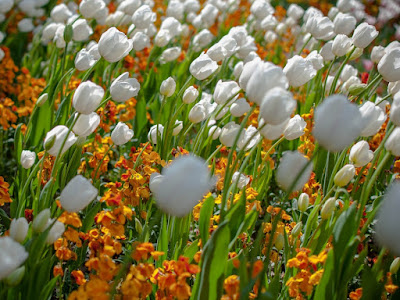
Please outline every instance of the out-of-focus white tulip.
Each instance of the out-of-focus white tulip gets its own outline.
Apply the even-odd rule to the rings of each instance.
[[[384,122],[385,122],[387,117],[384,111],[380,107],[369,101],[367,101],[360,107],[360,111],[363,123],[362,131],[361,132],[361,136],[366,137],[372,136],[376,134],[379,130]]]
[[[162,56],[161,54],[160,60],[162,63],[166,63],[169,62],[176,60],[180,56],[182,51],[180,47],[172,47],[163,51]]]
[[[198,204],[201,199],[212,186],[210,175],[207,165],[203,159],[193,156],[181,156],[176,159],[168,166],[162,170],[162,176],[157,184],[158,185],[152,185],[152,192],[154,193],[157,206],[161,208],[165,212],[173,216],[182,217],[190,213],[195,205]]]
[[[16,241],[20,243],[22,243],[25,239],[27,235],[29,227],[27,220],[23,217],[17,219],[13,219],[10,225],[10,237],[14,239]]]
[[[369,24],[365,22],[360,24],[359,24],[355,30],[352,37],[353,43],[356,47],[363,49],[367,47],[378,35],[379,33],[373,25],[369,25]]]
[[[259,130],[263,137],[269,140],[275,140],[279,138],[283,133],[290,119],[291,118],[289,118],[285,120],[281,123],[276,125],[268,124],[265,125],[265,121],[261,118],[259,122]]]
[[[113,100],[119,102],[125,102],[131,98],[136,97],[140,89],[140,85],[136,78],[129,78],[129,73],[125,72],[115,79],[111,85],[110,89],[110,93]]]
[[[34,27],[33,22],[31,18],[25,18],[18,22],[18,28],[20,32],[29,32],[33,31]]]
[[[89,25],[86,19],[80,19],[76,21],[75,21],[72,26],[73,32],[73,37],[72,37],[74,41],[85,41],[89,39],[89,36],[93,34],[93,30],[92,29]]]
[[[189,70],[192,76],[199,80],[203,80],[207,78],[212,74],[218,69],[218,67],[217,63],[210,58],[207,54],[202,53],[202,54],[191,63],[190,66]]]
[[[280,124],[287,119],[288,119],[295,109],[297,104],[293,97],[291,93],[279,87],[276,87],[267,92],[264,97],[260,107],[260,117],[262,117],[266,123],[274,125]]]
[[[129,54],[133,47],[133,41],[127,38],[125,34],[114,27],[111,27],[105,32],[101,36],[98,45],[98,50],[101,56],[106,60],[111,63],[116,62],[120,60]]]
[[[236,94],[240,91],[240,87],[238,85],[235,81],[225,81],[219,80],[216,85],[215,88],[213,96],[215,102],[221,105],[224,105],[229,100],[230,104],[231,103],[237,99],[238,95],[234,96]]]
[[[330,42],[325,43],[323,47],[320,50],[320,54],[326,62],[327,61],[332,61],[335,57],[335,56],[332,51],[333,41],[328,41]]]
[[[304,9],[300,6],[296,4],[290,4],[287,11],[287,15],[295,20],[299,20],[304,14]]]
[[[237,144],[238,149],[242,150],[247,151],[253,148],[261,140],[261,136],[257,129],[253,126],[251,125],[246,129],[244,129]]]
[[[308,209],[309,203],[309,195],[305,193],[301,193],[300,195],[297,203],[299,211],[304,212]]]
[[[11,10],[14,5],[14,1],[12,0],[2,0],[0,3],[0,12],[1,14],[5,14]]]
[[[32,228],[34,232],[42,232],[47,228],[47,224],[51,214],[50,209],[44,209],[35,217],[32,224]]]
[[[101,102],[103,98],[104,94],[104,89],[100,86],[90,81],[86,81],[81,83],[76,90],[73,97],[72,104],[76,111],[83,114],[89,114],[95,111]]]
[[[46,149],[49,154],[53,156],[57,156],[60,149],[64,140],[66,137],[69,130],[67,126],[61,125],[57,125],[59,126],[56,126],[47,133],[44,142],[45,149],[46,147],[50,141],[54,139],[54,142],[49,149]],[[76,142],[77,138],[74,134],[75,133],[70,132],[61,152],[62,155],[65,152]]]
[[[342,150],[349,146],[361,133],[362,125],[362,119],[361,114],[357,106],[353,104],[343,95],[332,95],[324,100],[316,109],[314,118],[315,122],[313,133],[319,144],[328,150],[333,152],[337,152]]]
[[[85,208],[88,204],[94,200],[98,193],[98,190],[92,185],[90,181],[81,175],[77,175],[72,178],[64,188],[61,193],[60,198],[61,207],[70,213],[74,212],[78,212]]]
[[[385,54],[386,52],[384,47],[382,46],[375,46],[372,48],[371,57],[371,61],[378,64],[382,58]]]
[[[343,166],[336,174],[334,178],[334,182],[336,186],[343,187],[347,185],[354,177],[355,175],[355,169],[354,165],[350,164],[346,164],[348,165]]]
[[[317,72],[314,68],[312,62],[298,55],[296,55],[289,59],[283,71],[286,76],[288,80],[290,85],[294,87],[298,87],[303,85],[316,76]]]
[[[247,176],[239,172],[235,172],[232,177],[232,184],[235,184],[237,181],[237,186],[239,189],[243,189],[250,181],[250,177]]]
[[[119,122],[114,129],[111,135],[111,138],[115,145],[122,145],[128,142],[134,135],[134,133],[125,123]]]
[[[210,58],[217,62],[218,62],[233,55],[237,48],[237,43],[235,39],[228,35],[223,37],[220,41],[209,48],[207,52]]]
[[[382,201],[382,205],[380,207],[376,217],[377,221],[375,227],[375,237],[380,244],[385,247],[389,249],[392,253],[396,255],[400,255],[400,232],[398,229],[398,212],[400,209],[400,203],[399,199],[400,191],[400,183],[397,179],[389,186]]]
[[[83,17],[87,19],[96,18],[101,11],[106,8],[106,3],[102,0],[82,0],[79,5],[79,11],[83,16]]]
[[[49,231],[46,239],[46,243],[50,245],[51,244],[52,244],[58,239],[61,237],[65,230],[65,228],[64,224],[58,221],[55,221],[55,223],[53,225],[54,219],[49,219],[47,224],[46,227],[47,228],[53,224]]]
[[[93,112],[87,115],[85,115],[81,114],[72,129],[75,134],[82,137],[86,137],[93,133],[96,129],[100,123],[100,117],[97,113]]]
[[[50,14],[50,15],[52,19],[53,20],[58,23],[65,23],[72,15],[72,13],[64,3],[63,3],[56,5],[52,10]]]
[[[334,30],[334,25],[331,20],[327,17],[321,17],[313,15],[315,16],[313,16],[309,18],[308,19],[305,26],[305,30],[310,33],[313,37],[319,40],[329,40],[335,35]]]
[[[283,154],[277,169],[276,176],[276,180],[279,186],[286,191],[296,191],[300,190],[308,181],[311,175],[313,164],[309,162],[309,160],[298,151],[287,151],[283,153]],[[291,190],[290,189],[293,186]]]
[[[28,257],[28,253],[22,245],[15,241],[11,237],[5,236],[0,238],[0,249],[1,253],[0,258],[0,281],[8,276],[20,266]]]
[[[382,75],[383,79],[389,82],[395,82],[400,80],[400,46],[399,48],[395,48],[391,50],[384,55],[380,61],[378,65],[378,70],[381,75]]]
[[[349,160],[353,163],[355,167],[362,167],[369,163],[373,158],[374,154],[373,153],[370,149],[368,142],[364,141],[360,141],[357,143],[351,148],[349,156]]]
[[[228,123],[222,128],[222,129],[221,133],[219,137],[221,143],[227,147],[232,147],[236,138],[236,137],[239,133],[240,129],[240,125],[236,124],[236,123],[232,121]],[[239,140],[243,137],[243,132],[241,132],[241,137],[240,135]]]
[[[21,153],[21,164],[23,168],[28,169],[32,167],[35,161],[36,157],[36,153],[28,150],[23,150]]]
[[[400,127],[396,127],[390,135],[388,139],[386,140],[385,145],[386,150],[391,152],[394,156],[400,156]]]
[[[324,60],[322,56],[315,50],[311,52],[310,52],[306,58],[306,60],[310,61],[312,64],[313,68],[317,71],[323,68],[324,65],[323,60]]]
[[[132,16],[132,21],[135,26],[140,29],[145,29],[149,27],[151,23],[153,23],[156,19],[156,15],[151,9],[148,5],[142,5],[136,10]]]
[[[244,65],[241,74],[239,78],[239,86],[245,91],[247,91],[247,86],[250,79],[255,72],[257,68],[261,67],[262,65],[261,60],[259,57],[245,64]]]
[[[139,31],[140,32],[136,32],[132,39],[133,45],[133,49],[136,51],[141,51],[146,48],[150,47],[150,40],[149,36],[144,33]]]
[[[176,120],[175,123],[173,130],[172,135],[175,136],[179,134],[183,128],[183,122],[178,120]]]
[[[286,139],[289,140],[293,140],[298,138],[304,134],[304,131],[307,124],[304,120],[300,115],[295,115],[294,117],[290,119],[283,133]]]
[[[234,117],[238,117],[242,116],[249,111],[251,107],[250,106],[248,102],[247,102],[245,98],[238,98],[230,107],[230,112]]]

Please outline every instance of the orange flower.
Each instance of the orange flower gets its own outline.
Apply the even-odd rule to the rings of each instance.
[[[82,285],[86,283],[86,280],[82,271],[80,270],[75,270],[71,272],[72,277],[73,277],[78,285]]]

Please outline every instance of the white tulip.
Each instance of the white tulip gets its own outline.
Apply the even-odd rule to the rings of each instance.
[[[1,251],[0,260],[0,280],[4,279],[19,267],[26,260],[28,256],[28,252],[26,251],[24,246],[15,241],[11,237],[5,236],[0,237],[0,253]]]

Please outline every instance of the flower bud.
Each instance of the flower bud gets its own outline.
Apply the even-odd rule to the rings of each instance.
[[[122,145],[126,143],[134,136],[134,132],[125,124],[121,122],[119,122],[114,129],[111,135],[111,138],[115,145]]]
[[[44,149],[47,150],[51,149],[53,146],[55,142],[56,138],[56,137],[57,136],[53,135],[47,139],[48,140],[44,142]]]
[[[363,83],[359,84],[353,84],[350,86],[348,91],[350,95],[358,96],[359,95],[363,92],[364,92],[367,86],[367,84],[362,84]]]
[[[71,24],[67,24],[64,29],[64,31],[63,38],[66,44],[67,44],[72,40],[73,34],[73,28]]]
[[[355,60],[359,58],[363,54],[363,50],[365,49],[361,48],[356,48],[351,55],[349,59],[350,60]],[[348,54],[351,50],[352,51],[350,48]]]
[[[355,175],[355,169],[354,165],[350,164],[346,164],[348,165],[343,166],[337,173],[334,178],[334,184],[340,187],[346,186],[354,177]]]
[[[336,199],[335,197],[331,197],[326,201],[321,210],[321,217],[324,221],[325,220],[329,218],[330,218],[335,209],[336,205]]]
[[[43,93],[38,99],[36,102],[36,105],[39,107],[43,106],[46,102],[48,99],[48,93]]]
[[[178,120],[176,120],[175,123],[172,134],[172,136],[176,136],[180,133],[183,128],[183,122]]]
[[[20,267],[12,272],[12,273],[5,278],[5,283],[10,286],[17,286],[22,280],[25,274],[25,266],[22,266]]]
[[[36,157],[36,153],[28,150],[23,150],[21,153],[21,164],[23,168],[28,169],[32,167],[35,161]]]
[[[161,140],[163,135],[163,131],[164,129],[163,125],[159,124],[156,124],[151,127],[148,133],[148,137],[149,141],[153,143],[153,144],[157,144],[159,139]]]
[[[335,37],[335,38],[332,45],[332,52],[335,56],[340,57],[346,55],[347,51],[348,52],[352,45],[351,39],[345,35],[344,34],[340,34]]]
[[[74,212],[78,212],[85,208],[88,204],[94,200],[98,193],[98,190],[92,185],[90,181],[81,175],[77,175],[72,178],[64,188],[61,193],[60,198],[61,207],[70,213]]]
[[[27,220],[23,217],[17,219],[13,219],[10,226],[10,237],[11,237],[16,241],[20,243],[22,243],[25,239],[27,235],[29,227]]]
[[[382,46],[375,46],[372,48],[371,55],[371,61],[378,64],[382,58],[385,54],[385,48]]]
[[[235,184],[237,181],[237,187],[240,189],[242,189],[247,186],[247,185],[250,181],[250,179],[249,177],[245,175],[240,173],[241,172],[235,172],[232,177],[232,184]]]
[[[282,250],[284,246],[285,240],[283,234],[278,234],[275,240],[275,246],[278,251]]]
[[[292,237],[296,237],[299,236],[299,235],[301,232],[303,225],[301,221],[300,222],[296,224],[294,228],[292,229],[291,233]]]
[[[176,87],[176,83],[174,79],[171,77],[168,78],[162,82],[160,89],[160,94],[166,97],[171,97],[175,92]]]
[[[139,233],[137,234],[141,235],[143,231],[143,227],[138,218],[135,217],[135,230]]]
[[[75,21],[72,26],[73,33],[72,38],[75,41],[85,41],[89,39],[89,36],[93,34],[93,30],[92,29],[89,25],[86,19],[80,19],[76,21]],[[67,39],[65,39],[66,32],[69,25],[68,24],[64,33],[64,38],[67,43]]]
[[[192,103],[197,99],[199,95],[199,91],[193,86],[189,86],[185,91],[182,98],[183,103],[188,104]]]
[[[224,105],[229,99],[229,101],[228,105],[237,99],[238,95],[236,95],[240,90],[240,88],[236,82],[234,81],[225,81],[219,80],[216,85],[215,88],[213,96],[215,102],[221,105]]]
[[[298,138],[304,134],[304,131],[307,124],[304,120],[300,115],[295,115],[294,117],[290,119],[283,133],[286,139],[289,140],[293,140]]]
[[[309,203],[309,195],[305,193],[304,193],[300,194],[300,195],[297,203],[299,211],[304,212],[308,209]]]
[[[42,232],[46,229],[48,221],[50,218],[50,209],[46,209],[42,211],[34,218],[32,228],[34,232]]]
[[[398,257],[394,259],[390,266],[390,273],[394,275],[397,274],[398,271],[400,267],[400,257]]]

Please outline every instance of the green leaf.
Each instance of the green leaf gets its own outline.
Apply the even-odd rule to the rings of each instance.
[[[205,245],[207,241],[209,236],[210,220],[211,217],[213,212],[214,204],[214,198],[215,197],[211,196],[204,201],[200,210],[200,214],[199,225],[200,235],[203,245]]]
[[[56,285],[58,278],[59,277],[55,277],[49,281],[42,289],[41,287],[41,292],[39,297],[37,298],[44,300],[51,299],[52,293]]]
[[[197,239],[194,241],[189,245],[188,245],[184,248],[183,255],[183,256],[188,257],[190,262],[193,260],[195,254],[198,252],[199,248],[198,243],[198,239]]]
[[[325,263],[324,270],[322,277],[318,285],[316,290],[314,299],[334,299],[334,292],[331,279],[334,275],[334,250],[330,250],[327,259]]]
[[[93,226],[95,216],[99,211],[101,207],[101,202],[99,201],[94,205],[93,205],[85,216],[85,217],[81,219],[83,220],[82,227],[82,231],[85,232],[86,232],[91,229],[92,224]]]

